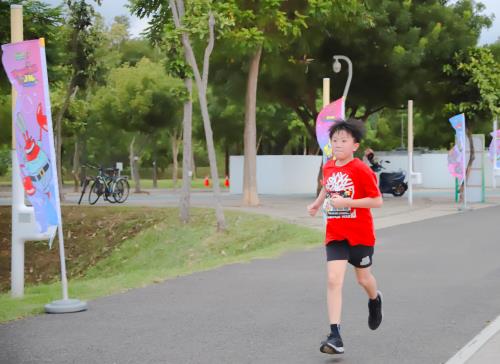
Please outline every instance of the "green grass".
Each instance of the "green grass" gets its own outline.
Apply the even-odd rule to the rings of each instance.
[[[112,254],[89,269],[84,276],[69,282],[70,297],[87,300],[163,281],[170,278],[210,269],[230,263],[245,262],[255,258],[272,258],[288,250],[302,249],[320,244],[323,235],[319,231],[294,225],[278,220],[273,220],[266,216],[225,211],[227,230],[222,233],[216,232],[214,212],[200,209],[193,210],[191,224],[183,225],[178,222],[178,209],[162,209],[161,213],[168,215],[163,221],[143,231],[133,238],[125,241],[114,250]],[[43,312],[44,304],[61,298],[60,282],[26,287],[23,299],[12,299],[9,294],[0,294],[0,323]]]
[[[162,179],[158,181],[158,188],[167,189],[173,189],[173,179]],[[197,178],[193,180],[190,187],[195,188],[211,190],[211,186],[208,188],[204,186],[204,179]],[[153,189],[153,179],[141,179],[141,187],[147,189]],[[224,185],[224,178],[219,180],[219,184],[222,189],[228,189]],[[177,186],[178,189],[182,188],[182,179],[178,179]],[[133,180],[130,180],[131,187],[135,186]],[[213,180],[210,180],[211,185]]]
[[[173,189],[173,179],[159,179],[158,182],[158,188],[165,189]],[[204,189],[211,190],[212,185],[208,188],[204,186],[204,178],[197,178],[192,181],[191,186],[193,188],[200,189]],[[148,189],[153,189],[153,179],[141,179],[141,188]],[[0,186],[11,186],[11,177],[4,177],[0,177]],[[222,190],[227,190],[228,188],[224,186],[224,178],[220,178],[219,183]],[[65,186],[73,186],[73,180],[65,180]],[[182,188],[182,179],[178,179],[177,186],[178,189]],[[129,179],[132,189],[135,185],[132,179]],[[210,180],[211,185],[213,180]]]

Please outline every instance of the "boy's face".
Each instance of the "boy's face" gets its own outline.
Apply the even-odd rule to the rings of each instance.
[[[331,140],[332,150],[334,155],[336,159],[341,160],[341,161],[347,159],[352,158],[355,151],[359,148],[359,144],[354,140],[353,136],[344,130],[342,130],[333,134]]]

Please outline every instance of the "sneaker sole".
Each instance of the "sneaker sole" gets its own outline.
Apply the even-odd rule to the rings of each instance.
[[[320,350],[322,353],[329,354],[342,354],[344,353],[344,349],[342,348],[338,348],[332,345],[326,343],[321,345]]]
[[[383,296],[381,292],[382,291],[377,291],[377,292],[380,297],[381,304],[382,308],[381,313],[381,318],[380,323],[376,326],[378,327],[373,328],[369,326],[370,329],[373,330],[377,330],[381,323],[382,323],[384,314],[383,313]]]

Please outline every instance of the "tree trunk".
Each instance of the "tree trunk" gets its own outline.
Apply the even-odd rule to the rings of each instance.
[[[136,137],[134,136],[130,145],[130,152],[129,156],[131,169],[131,173],[135,186],[134,192],[137,193],[141,193],[140,177],[139,172],[139,160],[138,156],[135,155],[134,146],[135,141]]]
[[[464,186],[470,174],[474,160],[475,160],[475,151],[473,141],[472,132],[468,127],[467,130],[467,138],[469,142],[470,154],[466,169],[466,175],[465,179],[462,183],[459,190],[460,194],[459,202],[462,203],[464,202]],[[464,147],[464,153],[466,153],[466,144]]]
[[[79,192],[80,182],[80,174],[81,170],[80,165],[80,150],[81,150],[78,136],[75,136],[74,152],[73,159],[73,166],[72,173],[74,181],[74,192]]]
[[[196,171],[196,165],[194,156],[194,152],[195,151],[191,150],[191,164],[192,174],[191,179],[196,179],[197,174]],[[191,149],[193,149],[192,146]]]
[[[173,134],[171,136],[172,153],[173,157],[173,169],[172,173],[173,187],[175,189],[177,188],[178,176],[178,160],[179,146],[179,142],[177,134],[177,130],[174,130]]]
[[[153,162],[153,169],[152,173],[153,181],[153,187],[155,190],[158,186],[157,179],[158,181],[157,174],[157,165],[156,158]]]
[[[225,171],[224,169],[225,176],[229,176],[229,161],[230,157],[229,148],[227,142],[225,144]]]
[[[220,189],[213,135],[208,109],[206,96],[208,80],[209,58],[213,48],[215,36],[214,35],[214,28],[215,20],[213,15],[210,11],[209,18],[209,42],[205,51],[203,65],[203,73],[200,74],[194,53],[187,33],[183,32],[181,37],[186,59],[191,67],[194,74],[199,96],[199,102],[201,110],[206,140],[213,186],[215,205],[215,210],[217,222],[217,231],[225,231],[225,220],[220,198]],[[180,20],[184,13],[184,4],[183,0],[169,0],[170,7],[172,11],[175,25],[177,29],[182,27]]]
[[[184,81],[188,94],[188,99],[184,104],[183,127],[183,154],[182,187],[180,199],[180,220],[185,224],[189,222],[190,216],[189,212],[190,206],[190,197],[191,179],[190,172],[193,168],[194,164],[191,164],[191,159],[193,159],[192,148],[191,143],[192,145],[192,79],[186,78]]]
[[[256,104],[257,84],[259,71],[259,67],[262,51],[262,46],[260,46],[252,57],[248,76],[245,109],[244,149],[244,167],[243,190],[243,204],[249,206],[258,206],[259,200],[257,190],[256,153],[257,148],[256,131]]]
[[[62,158],[62,121],[63,117],[69,106],[72,94],[75,92],[75,85],[76,79],[75,75],[73,75],[68,86],[63,104],[56,118],[56,122],[55,126],[56,132],[55,145],[56,159],[56,163],[58,178],[60,200],[64,201],[63,185],[62,164],[61,162]]]

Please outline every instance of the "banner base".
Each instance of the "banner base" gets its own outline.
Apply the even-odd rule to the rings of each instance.
[[[77,299],[69,299],[65,300],[56,300],[49,304],[45,305],[45,312],[48,313],[58,314],[63,313],[72,313],[77,312],[84,311],[88,309],[88,305],[85,301],[81,301]]]

